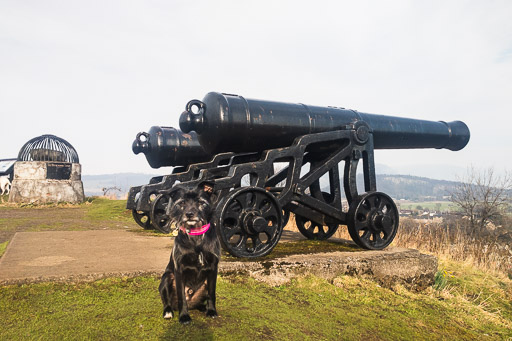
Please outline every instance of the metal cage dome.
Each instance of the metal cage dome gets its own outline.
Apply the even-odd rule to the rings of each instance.
[[[18,161],[51,161],[75,163],[79,163],[79,158],[77,152],[71,144],[65,140],[54,135],[46,134],[30,140],[22,147],[18,155]]]

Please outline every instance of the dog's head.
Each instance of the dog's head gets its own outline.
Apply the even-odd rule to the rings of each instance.
[[[192,228],[199,228],[209,222],[213,212],[212,203],[213,185],[208,183],[204,183],[195,188],[191,189],[178,186],[169,192],[170,200],[167,212],[170,219],[171,226],[182,227],[189,233]]]

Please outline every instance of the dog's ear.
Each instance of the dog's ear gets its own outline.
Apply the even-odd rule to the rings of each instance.
[[[210,199],[213,194],[214,192],[214,183],[210,182],[202,182],[199,186],[199,187]]]

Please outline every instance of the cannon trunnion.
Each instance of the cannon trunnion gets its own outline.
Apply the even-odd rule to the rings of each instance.
[[[174,186],[195,186],[206,181],[213,184],[217,199],[215,204],[214,221],[221,244],[231,254],[238,257],[259,257],[270,253],[279,240],[289,213],[293,212],[300,232],[309,239],[326,239],[333,235],[340,225],[346,225],[351,237],[356,244],[365,249],[383,249],[391,243],[397,232],[399,220],[398,210],[392,198],[378,191],[375,178],[374,149],[399,148],[444,148],[458,151],[469,142],[469,130],[462,121],[448,123],[366,114],[340,108],[320,107],[245,99],[240,96],[210,93],[201,101],[194,100],[188,103],[180,119],[180,126],[184,133],[195,131],[197,139],[206,154],[213,155],[208,161],[194,162],[174,168],[172,174],[153,178],[148,185],[131,187],[127,205],[143,227],[152,226],[166,233],[171,232],[166,211],[169,200],[166,194]],[[362,168],[364,177],[364,192],[359,193],[356,184],[356,174],[359,164]],[[157,147],[153,152],[157,159],[166,157]],[[170,163],[169,159],[152,162],[158,164]],[[348,209],[341,204],[344,198],[348,204]],[[174,153],[183,153],[180,146]]]

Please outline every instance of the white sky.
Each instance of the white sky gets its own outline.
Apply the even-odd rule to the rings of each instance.
[[[152,170],[142,154],[135,156],[130,148],[136,134],[155,125],[178,127],[178,118],[188,100],[202,97],[209,91],[236,93],[245,97],[328,106],[341,106],[371,113],[444,121],[462,120],[469,126],[472,136],[469,144],[463,151],[426,150],[376,151],[376,162],[413,175],[436,176],[431,169],[442,169],[447,178],[471,165],[496,167],[498,171],[512,168],[512,1],[292,1],[46,1],[0,0],[0,158],[16,157],[23,144],[33,137],[48,133],[64,138],[76,148],[85,174],[136,172],[167,174],[171,169]]]

